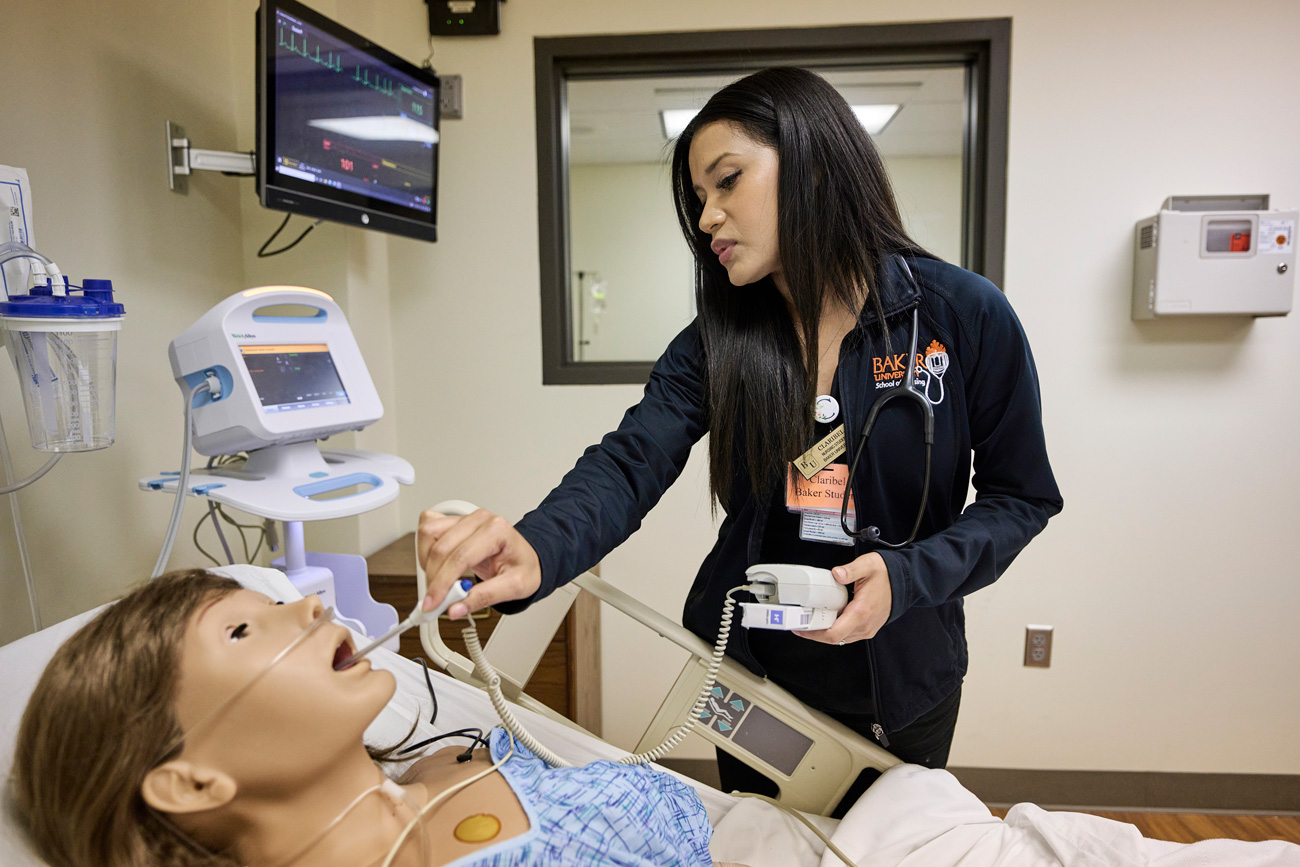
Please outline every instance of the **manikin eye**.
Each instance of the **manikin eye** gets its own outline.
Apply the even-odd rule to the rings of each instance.
[[[239,625],[232,630],[230,634],[230,642],[235,643],[247,636],[248,623],[244,623]]]

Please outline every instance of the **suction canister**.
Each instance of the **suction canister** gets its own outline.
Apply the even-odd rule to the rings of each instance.
[[[34,286],[26,295],[10,295],[0,306],[0,329],[19,378],[33,447],[39,451],[61,453],[97,450],[112,445],[115,435],[115,386],[117,338],[125,312],[123,304],[114,302],[111,280],[85,280],[80,295],[54,293],[50,286]]]

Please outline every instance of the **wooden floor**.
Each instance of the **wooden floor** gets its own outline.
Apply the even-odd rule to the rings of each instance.
[[[1087,811],[1094,815],[1135,825],[1145,837],[1179,843],[1191,843],[1206,839],[1223,838],[1251,841],[1276,839],[1300,844],[1300,817],[1211,814],[1112,812]],[[1006,809],[995,809],[991,811],[1000,817],[1005,817]]]

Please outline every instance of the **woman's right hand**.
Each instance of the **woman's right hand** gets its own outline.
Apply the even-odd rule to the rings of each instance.
[[[465,599],[451,606],[447,613],[453,619],[463,618],[470,613],[502,602],[528,598],[539,589],[541,581],[540,561],[534,548],[507,520],[482,509],[465,516],[449,516],[430,510],[421,513],[417,537],[417,555],[425,573],[427,588],[422,610],[430,611],[441,602],[453,583],[471,569],[482,580],[474,585]]]

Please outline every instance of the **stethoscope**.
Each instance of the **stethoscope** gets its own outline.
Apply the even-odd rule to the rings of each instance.
[[[927,505],[931,471],[931,456],[934,437],[934,414],[931,404],[924,394],[914,390],[919,318],[919,304],[914,310],[905,377],[901,385],[875,401],[869,413],[850,467],[841,504],[840,523],[845,534],[852,538],[861,538],[874,545],[894,549],[901,548],[911,543],[918,533]],[[857,532],[850,529],[847,522],[847,511],[855,471],[882,408],[897,397],[915,401],[921,409],[924,418],[925,464],[922,494],[915,522],[905,541],[894,543],[882,540],[878,526],[870,525]],[[903,266],[915,287],[916,281],[904,259]]]

